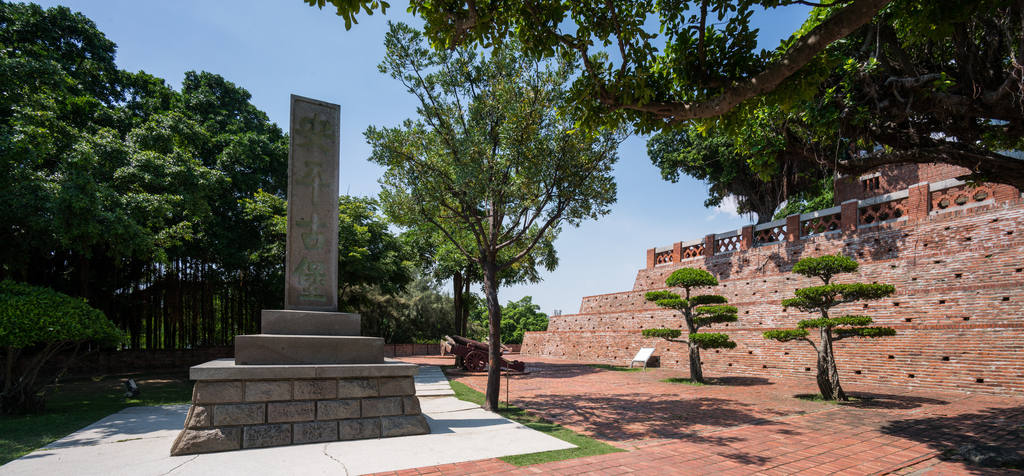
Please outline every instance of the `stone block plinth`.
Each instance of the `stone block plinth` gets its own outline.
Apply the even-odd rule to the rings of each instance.
[[[271,365],[342,364],[383,364],[384,340],[376,337],[304,335],[281,335],[259,334],[257,335],[238,335],[235,339],[235,362],[241,365]]]
[[[414,376],[418,371],[417,366],[388,359],[379,364],[345,365],[238,365],[229,358],[192,367],[190,377],[196,381],[193,393],[193,404],[186,419],[185,427],[173,444],[171,456],[308,443],[428,434],[430,430],[415,394]]]
[[[356,336],[360,336],[361,315],[351,313],[327,312],[292,310],[262,310],[261,317],[261,330],[263,334],[284,335]]]

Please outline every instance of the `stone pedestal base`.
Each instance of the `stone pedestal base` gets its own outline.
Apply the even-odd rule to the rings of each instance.
[[[416,396],[413,376],[418,372],[417,366],[386,359],[382,364],[278,365],[236,365],[232,359],[220,359],[191,368],[190,378],[196,381],[191,408],[184,429],[175,441],[171,451],[172,456],[296,444],[426,434],[430,432]]]

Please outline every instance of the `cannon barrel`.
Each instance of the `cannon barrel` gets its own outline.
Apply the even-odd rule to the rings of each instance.
[[[479,349],[485,352],[489,352],[489,347],[487,344],[467,338],[460,336],[456,335],[454,336],[444,336],[448,339],[451,339],[456,344],[474,348]]]
[[[463,369],[470,371],[481,371],[485,369],[489,355],[489,345],[457,335],[451,336],[446,335],[442,344],[446,352],[463,358]],[[525,371],[525,363],[515,360],[511,361],[501,358],[501,367],[522,372]],[[507,350],[503,345],[502,350]]]

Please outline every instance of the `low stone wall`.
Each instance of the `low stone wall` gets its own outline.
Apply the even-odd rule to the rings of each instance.
[[[416,396],[413,377],[388,377],[384,378],[346,378],[271,380],[255,379],[218,381],[201,380],[194,386],[193,401],[183,431],[173,445],[172,455],[179,455],[298,444],[411,435],[429,433]]]
[[[79,351],[79,358],[75,360],[67,370],[67,376],[89,376],[112,375],[140,372],[187,370],[192,367],[215,359],[234,358],[234,346],[212,346],[193,349],[157,350],[138,350],[102,351],[85,354]],[[71,353],[62,353],[54,356],[45,364],[40,373],[41,377],[54,377],[71,357]],[[29,356],[22,356],[18,365],[27,365]]]
[[[385,344],[384,352],[386,357],[394,357],[420,355],[441,355],[440,344]]]
[[[385,357],[395,357],[421,355],[442,355],[440,344],[385,344]],[[515,354],[521,351],[522,345],[518,344],[506,344],[505,347],[509,349],[509,353]]]

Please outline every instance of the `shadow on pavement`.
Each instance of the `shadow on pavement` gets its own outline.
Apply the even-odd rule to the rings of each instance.
[[[835,404],[847,408],[852,408],[868,410],[912,410],[927,406],[947,405],[951,402],[933,398],[865,392],[851,392],[847,395],[853,399],[860,399],[847,402],[836,402]],[[797,394],[792,397],[803,400],[812,400],[818,394]]]
[[[543,395],[531,397],[529,404],[530,411],[541,414],[559,423],[578,428],[607,440],[620,442],[653,438],[684,438],[696,442],[703,441],[714,444],[742,441],[742,438],[713,436],[714,431],[742,425],[752,425],[774,421],[750,410],[752,406],[734,400],[710,397],[684,398],[668,395],[652,395],[631,393],[618,395],[577,395],[570,403],[563,396]]]
[[[995,445],[1024,452],[1024,406],[979,409],[974,411],[950,415],[934,414],[917,418],[906,418],[889,422],[881,427],[880,431],[884,434],[916,442],[923,443],[935,451],[955,450],[968,443],[980,445]],[[959,466],[973,474],[999,474],[998,470],[966,464]],[[1007,474],[1023,474],[1016,471]]]

